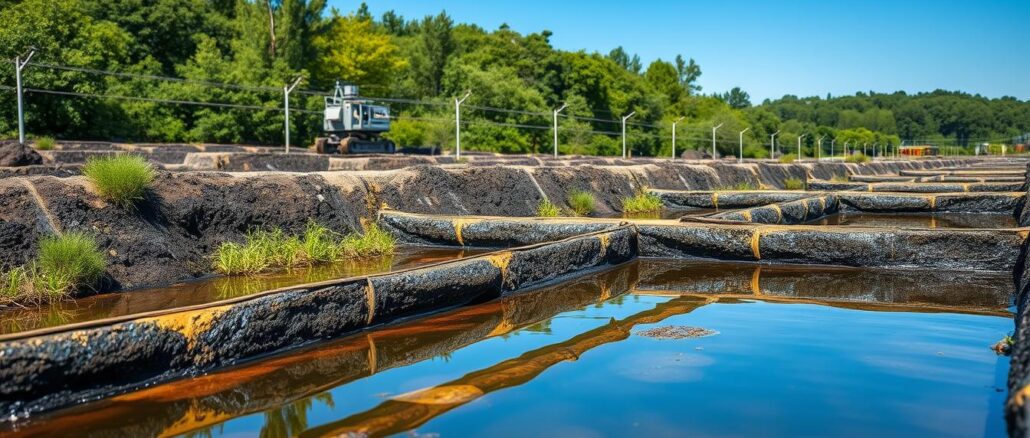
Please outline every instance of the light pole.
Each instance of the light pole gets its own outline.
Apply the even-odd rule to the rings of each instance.
[[[554,133],[554,157],[557,158],[558,156],[558,120],[557,118],[559,113],[568,106],[567,103],[563,103],[563,105],[557,109],[553,111]]]
[[[775,159],[775,136],[782,131],[778,130],[770,136],[771,141],[770,146],[770,157],[771,159]]]
[[[716,132],[718,128],[724,125],[724,123],[720,123],[720,124],[713,127],[712,130],[712,159],[714,160],[716,157]]]
[[[25,141],[24,119],[23,102],[23,92],[21,75],[22,71],[34,54],[35,49],[31,49],[25,57],[23,62],[20,55],[15,58],[16,76],[17,105],[19,137],[19,143],[24,145]]]
[[[816,158],[818,162],[821,158],[821,144],[826,135],[823,135],[817,139],[817,151]]]
[[[459,159],[461,158],[460,153],[461,153],[460,144],[460,105],[470,96],[471,92],[469,89],[461,99],[455,98],[456,127],[456,158]]]
[[[675,160],[676,154],[676,126],[678,122],[682,121],[685,117],[680,117],[672,123],[672,154],[671,158]]]
[[[290,128],[289,105],[289,96],[293,89],[303,80],[303,76],[299,76],[292,84],[284,85],[283,92],[284,90],[284,108],[285,148],[285,153],[288,154],[290,150]]]
[[[831,160],[833,159],[834,155],[834,149],[836,138],[832,138],[834,139],[831,139],[831,154],[830,156]]]
[[[800,161],[802,157],[801,148],[801,144],[802,140],[806,135],[807,134],[802,134],[798,136],[797,152],[798,150],[798,160]]]
[[[626,136],[626,121],[630,118],[635,115],[635,111],[634,111],[627,115],[622,117],[622,137],[623,155],[623,159],[627,159]]]
[[[739,132],[739,155],[738,162],[742,162],[743,138],[743,134],[749,130],[750,130],[750,126]]]

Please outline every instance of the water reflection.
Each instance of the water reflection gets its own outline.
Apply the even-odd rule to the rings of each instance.
[[[983,328],[984,317],[1011,327],[1011,318],[919,312],[961,312],[1005,315],[1011,279],[1002,276],[939,272],[909,272],[643,260],[574,281],[363,333],[203,376],[178,381],[28,419],[9,432],[16,436],[58,434],[73,429],[83,436],[156,435],[218,436],[235,434],[268,436],[385,435],[400,433],[426,425],[460,434],[476,434],[477,427],[502,422],[508,411],[493,408],[507,400],[513,414],[560,398],[565,404],[548,408],[558,412],[573,405],[588,412],[608,388],[618,394],[606,414],[546,415],[524,425],[519,433],[576,422],[581,426],[626,419],[637,410],[668,415],[647,424],[653,429],[685,412],[665,412],[677,406],[691,405],[699,414],[740,402],[754,408],[759,401],[793,412],[849,412],[855,408],[842,400],[818,409],[802,400],[776,393],[778,381],[797,379],[807,382],[804,391],[815,391],[862,386],[864,381],[840,377],[853,371],[837,364],[847,362],[879,376],[892,376],[903,384],[916,375],[956,401],[971,397],[955,390],[952,376],[967,375],[970,382],[993,357],[986,347],[996,334]],[[632,336],[645,325],[662,323],[699,325],[720,331],[720,335],[693,341],[660,341]],[[755,308],[754,299],[793,303],[817,303],[872,310],[902,310],[906,313],[820,311],[824,306],[766,304]],[[909,392],[903,388],[890,387],[862,393],[877,407],[876,396],[895,402]],[[868,331],[867,348],[851,348],[852,339],[838,346],[834,340],[854,337],[858,326]],[[730,417],[698,415],[695,426],[714,426]],[[751,400],[748,385],[768,386],[765,399]],[[669,394],[646,403],[632,397],[669,390]],[[456,409],[490,397],[492,404],[474,409]],[[978,397],[993,390],[978,384],[966,387]],[[804,323],[828,324],[835,332],[812,328]],[[880,369],[893,362],[906,364],[906,369]],[[837,354],[826,362],[819,357],[832,349]],[[706,400],[684,404],[694,393]],[[754,363],[777,363],[775,371]],[[892,415],[887,421],[905,423],[906,419]],[[922,369],[936,374],[929,379],[919,375]],[[779,418],[792,417],[789,412],[778,411]],[[705,390],[675,385],[703,385]],[[587,375],[594,381],[575,383]],[[446,368],[432,364],[447,360]]]
[[[340,278],[381,273],[461,258],[482,253],[487,250],[464,248],[430,248],[408,247],[401,248],[392,256],[359,261],[343,261],[338,263],[293,269],[256,276],[213,277],[156,288],[104,294],[73,300],[61,301],[37,308],[10,307],[0,310],[0,334],[5,334],[145,312],[206,303],[223,299],[239,297],[273,289]]]
[[[831,215],[808,223],[815,225],[828,225],[907,228],[1013,228],[1019,226],[1013,214],[992,214],[988,213],[980,214],[958,213],[855,213],[848,212]]]

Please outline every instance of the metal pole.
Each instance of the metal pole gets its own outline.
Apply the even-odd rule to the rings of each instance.
[[[626,120],[635,115],[635,111],[634,111],[627,115],[622,117],[622,133],[623,159],[627,159],[626,135]]]
[[[561,107],[553,111],[554,131],[554,157],[557,158],[558,156],[558,113],[567,107],[567,103],[563,103]]]
[[[681,117],[672,123],[672,151],[671,158],[675,160],[676,154],[676,126],[678,122],[683,120],[686,117]]]
[[[845,142],[843,148],[843,154],[845,158],[848,154],[848,145],[850,142],[850,140],[849,140]]]
[[[830,159],[832,160],[834,156],[834,148],[836,139],[834,138],[832,139],[831,140],[831,150]]]
[[[817,151],[816,158],[818,162],[821,158],[821,143],[826,136],[827,135],[822,135],[824,136],[819,137],[817,141],[817,148],[816,153]]]
[[[716,157],[716,130],[720,127],[724,125],[724,123],[720,123],[720,124],[713,127],[712,130],[712,159],[714,160]]]
[[[802,157],[801,148],[801,143],[802,139],[807,135],[805,134],[801,134],[798,138],[798,144],[797,148],[798,152],[798,160],[800,161]]]
[[[739,153],[738,162],[742,162],[743,156],[742,157],[743,143],[743,134],[748,131],[750,128],[749,126],[739,133]]]
[[[31,50],[26,56],[24,61],[21,60],[21,56],[16,57],[15,61],[16,73],[16,83],[17,105],[18,118],[19,140],[19,144],[25,144],[24,114],[23,105],[23,92],[21,74],[22,71],[34,54],[35,50]]]
[[[290,151],[290,139],[289,94],[301,81],[304,77],[300,76],[294,81],[292,85],[284,85],[283,89],[284,93],[284,116],[285,138],[285,152],[287,155]]]
[[[461,99],[455,98],[456,127],[456,158],[459,159],[461,158],[460,137],[460,106],[469,96],[471,92],[467,91],[465,95]]]
[[[781,131],[779,130],[770,135],[771,142],[770,145],[770,157],[771,159],[775,159],[775,136]]]

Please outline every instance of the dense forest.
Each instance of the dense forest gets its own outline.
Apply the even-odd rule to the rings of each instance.
[[[716,132],[719,153],[736,155],[739,132],[746,128],[744,154],[755,157],[768,156],[771,133],[787,151],[794,151],[801,135],[805,155],[812,155],[818,138],[824,138],[824,154],[832,141],[864,144],[926,143],[967,146],[981,142],[1009,142],[1015,136],[1030,131],[1030,102],[945,91],[918,94],[861,92],[852,96],[788,97],[753,105],[745,90],[705,90],[700,87],[701,67],[686,55],[645,63],[619,46],[608,53],[557,50],[550,45],[548,31],[523,35],[505,25],[493,30],[455,22],[445,13],[410,20],[392,11],[375,18],[363,3],[346,12],[326,9],[325,0],[0,0],[0,57],[10,61],[34,47],[37,51],[24,73],[28,133],[59,138],[175,142],[283,143],[283,86],[301,75],[305,79],[291,98],[294,143],[311,144],[321,125],[322,95],[328,94],[337,80],[360,85],[362,93],[388,103],[395,118],[390,136],[401,145],[454,145],[454,98],[472,92],[462,109],[462,146],[470,149],[516,152],[550,152],[552,109],[568,103],[559,120],[562,153],[620,154],[621,116],[636,111],[627,124],[629,146],[636,155],[669,155],[672,123],[677,120],[677,150],[711,148],[712,126],[723,124]],[[0,64],[0,133],[11,137],[16,130],[14,62]]]

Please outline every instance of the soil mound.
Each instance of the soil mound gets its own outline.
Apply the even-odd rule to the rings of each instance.
[[[30,165],[43,163],[43,158],[34,150],[25,145],[13,140],[8,140],[0,142],[0,167],[9,167]]]

